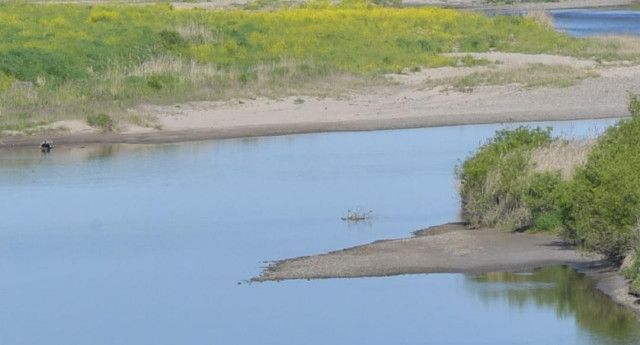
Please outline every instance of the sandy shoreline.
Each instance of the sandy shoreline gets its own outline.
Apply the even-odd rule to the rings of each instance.
[[[479,274],[498,271],[524,271],[551,265],[568,265],[592,277],[597,283],[597,287],[615,301],[630,308],[640,315],[640,309],[632,296],[628,295],[628,284],[611,265],[598,255],[580,252],[558,238],[548,234],[518,234],[485,229],[479,230],[468,230],[460,223],[436,226],[416,232],[414,237],[399,239],[378,241],[368,244],[331,252],[324,254],[275,261],[265,269],[261,275],[251,280],[257,282],[275,281],[295,279],[319,279],[387,276],[407,274],[450,273]]]
[[[113,133],[103,133],[79,120],[54,123],[51,127],[66,127],[67,131],[32,135],[0,135],[0,147],[27,146],[36,145],[46,138],[65,145],[97,143],[159,143],[322,132],[397,129],[474,124],[613,118],[628,117],[627,101],[629,93],[640,93],[640,66],[603,66],[589,60],[541,54],[495,53],[473,53],[474,57],[493,61],[490,66],[433,68],[414,73],[388,75],[386,84],[349,91],[341,98],[302,96],[293,96],[276,99],[263,98],[222,101],[207,101],[168,105],[141,105],[131,111],[153,117],[161,129],[126,126]],[[452,89],[446,86],[429,86],[429,83],[446,83],[447,78],[461,77],[477,73],[500,71],[508,72],[538,64],[573,67],[596,75],[567,87],[550,86],[530,88],[515,84],[473,87],[465,90]]]
[[[218,129],[167,131],[144,133],[109,133],[36,135],[30,136],[16,136],[0,137],[0,148],[38,146],[44,139],[53,140],[58,145],[115,144],[155,144],[224,139],[318,133],[406,129],[479,124],[522,122],[553,121],[562,121],[588,119],[595,119],[618,118],[628,116],[623,113],[610,113],[608,117],[598,113],[593,115],[577,116],[570,114],[558,114],[551,116],[540,116],[533,114],[522,114],[516,117],[491,116],[482,118],[462,116],[446,120],[423,118],[406,118],[399,120],[367,120],[347,122],[322,122],[298,124],[243,126]]]

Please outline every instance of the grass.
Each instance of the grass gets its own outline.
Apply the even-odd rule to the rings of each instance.
[[[600,36],[585,40],[585,50],[578,54],[582,57],[587,58],[591,58],[600,62],[605,61],[625,61],[636,64],[640,62],[640,38],[633,36]]]
[[[571,141],[557,140],[548,145],[535,149],[531,153],[531,161],[533,165],[533,173],[558,172],[564,180],[570,180],[576,172],[577,168],[585,165],[589,154],[597,142],[593,139],[584,139]]]
[[[430,87],[443,86],[463,92],[468,92],[479,86],[489,86],[515,84],[528,88],[541,87],[545,86],[552,87],[569,87],[581,80],[592,77],[598,77],[597,73],[591,70],[576,68],[569,66],[559,65],[530,64],[523,67],[501,68],[501,66],[495,66],[493,70],[473,72],[463,76],[449,78],[430,80],[425,83],[425,86]]]
[[[100,128],[106,131],[112,131],[113,129],[113,119],[108,115],[104,114],[100,113],[102,114],[91,114],[87,116],[87,123],[91,126]]]
[[[113,119],[115,125],[121,122],[134,122],[128,109],[140,103],[168,103],[196,100],[216,100],[240,97],[282,97],[292,95],[329,96],[367,85],[382,83],[384,73],[458,64],[460,60],[443,53],[497,51],[575,55],[589,54],[601,58],[614,59],[621,48],[626,55],[637,48],[625,42],[603,42],[570,38],[541,25],[529,18],[505,16],[490,18],[480,14],[433,8],[389,8],[358,0],[350,0],[338,5],[331,5],[323,1],[311,1],[304,5],[266,10],[229,9],[223,10],[175,9],[166,4],[143,6],[107,5],[2,3],[0,10],[0,129],[18,129],[64,119],[86,119],[97,107]]]

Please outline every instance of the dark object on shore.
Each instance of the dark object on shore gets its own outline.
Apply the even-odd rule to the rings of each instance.
[[[45,153],[49,153],[54,146],[52,141],[44,140],[40,145],[41,152]]]
[[[343,217],[341,217],[341,220],[351,222],[355,222],[364,221],[369,219],[372,212],[371,210],[365,213],[353,212],[355,211],[348,210],[347,215]]]

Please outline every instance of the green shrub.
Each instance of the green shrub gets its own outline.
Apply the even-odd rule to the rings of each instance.
[[[550,142],[549,131],[520,128],[513,131],[500,131],[473,156],[463,163],[459,176],[463,184],[461,190],[464,219],[473,225],[498,226],[512,230],[522,226],[535,230],[560,231],[587,249],[606,255],[611,260],[618,261],[639,244],[637,225],[640,218],[640,147],[640,97],[631,95],[629,109],[633,116],[608,129],[600,138],[588,157],[586,164],[578,169],[571,181],[563,181],[559,173],[534,173],[530,162],[532,149]]]
[[[565,188],[563,188],[565,184],[559,172],[546,172],[544,173],[535,173],[525,180],[525,192],[523,197],[524,203],[529,210],[532,218],[532,230],[539,231],[552,231],[559,232],[563,229],[562,215],[560,211],[561,196],[564,192]]]
[[[98,115],[91,114],[87,116],[87,122],[90,126],[95,127],[101,128],[104,130],[108,131],[112,131],[113,129],[113,122],[112,118],[108,115],[104,114],[100,113],[102,114],[96,114]]]
[[[537,185],[530,190],[527,189],[529,176],[525,173],[530,165],[530,153],[532,149],[542,146],[551,142],[550,128],[545,129],[520,127],[512,130],[500,130],[470,158],[464,162],[458,172],[458,177],[462,183],[461,192],[463,204],[463,219],[473,226],[497,226],[510,230],[514,230],[530,226],[532,214],[525,206],[525,194],[529,192],[531,200],[538,197]]]
[[[631,120],[623,121],[611,128],[602,136],[590,155],[587,164],[576,175],[571,185],[571,202],[568,206],[568,217],[565,222],[573,237],[588,248],[602,253],[615,260],[620,260],[634,245],[634,235],[633,228],[637,223],[640,215],[640,149],[640,117],[635,114]],[[632,108],[637,106],[637,98],[633,97],[631,103]]]

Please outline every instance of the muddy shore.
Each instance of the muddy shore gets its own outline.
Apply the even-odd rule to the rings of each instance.
[[[265,269],[261,275],[251,280],[257,282],[275,281],[295,279],[320,279],[388,276],[405,274],[452,273],[479,274],[498,271],[526,271],[541,267],[555,265],[568,265],[592,277],[597,283],[598,288],[618,303],[627,306],[640,315],[640,309],[636,303],[636,299],[629,295],[627,283],[611,265],[598,255],[581,252],[555,236],[547,234],[531,234],[509,233],[490,229],[468,230],[463,224],[453,223],[433,227],[415,232],[414,237],[399,239],[378,241],[364,245],[317,255],[275,261]]]

